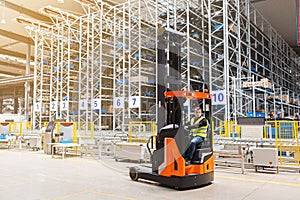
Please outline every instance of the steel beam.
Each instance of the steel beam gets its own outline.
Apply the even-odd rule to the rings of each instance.
[[[48,17],[37,12],[31,10],[22,6],[20,6],[11,2],[10,2],[6,0],[2,1],[4,2],[6,8],[9,8],[18,12],[26,15],[39,20],[42,21],[49,23],[52,23],[52,20]]]
[[[8,50],[1,48],[0,49],[0,54],[6,55],[19,58],[26,59],[26,54],[24,54],[17,52]],[[32,55],[30,59],[32,62],[34,59],[34,58]]]
[[[10,31],[5,31],[7,30],[0,29],[0,35],[14,40],[28,44],[33,45],[34,45],[34,40],[33,42],[32,38],[24,36],[14,33]]]

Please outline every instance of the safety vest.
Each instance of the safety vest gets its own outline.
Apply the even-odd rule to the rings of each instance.
[[[193,136],[199,136],[205,138],[206,138],[207,134],[207,130],[209,125],[208,122],[208,120],[206,126],[203,126],[199,128],[193,129],[192,128],[191,132]],[[199,118],[194,122],[194,118],[192,118],[190,124],[193,125],[199,123],[200,123],[201,120],[205,118],[202,116]]]

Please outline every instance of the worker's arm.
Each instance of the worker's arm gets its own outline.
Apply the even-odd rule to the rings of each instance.
[[[190,130],[202,127],[202,126],[206,126],[207,125],[207,121],[206,118],[203,118],[200,122],[192,125],[185,126],[186,129]]]

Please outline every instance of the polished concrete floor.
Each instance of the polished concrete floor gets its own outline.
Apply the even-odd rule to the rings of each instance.
[[[237,168],[232,168],[216,167],[215,172],[215,179],[213,183],[207,186],[191,190],[179,191],[157,185],[157,184],[141,181],[136,182],[131,180],[128,175],[128,168],[132,166],[138,166],[138,163],[117,162],[110,157],[92,158],[68,157],[63,160],[54,158],[41,152],[36,152],[24,150],[6,150],[0,149],[0,200],[46,200],[50,199],[61,200],[145,200],[175,200],[173,199],[188,200],[196,199],[219,200],[283,200],[295,200],[300,198],[300,174],[281,171],[278,175],[273,171],[265,171],[255,172],[254,170],[248,169],[245,174],[241,174],[241,169]]]

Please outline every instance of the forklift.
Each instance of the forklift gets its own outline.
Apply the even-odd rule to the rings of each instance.
[[[206,88],[201,91],[190,91],[182,90],[181,71],[181,40],[183,36],[181,33],[165,28],[162,30],[158,30],[157,71],[157,129],[157,135],[150,137],[147,143],[147,148],[151,156],[152,170],[143,170],[133,166],[129,170],[129,175],[132,180],[137,181],[140,179],[152,181],[156,182],[164,186],[179,190],[195,188],[210,184],[214,179],[214,158],[212,144],[212,132],[209,126],[204,142],[197,146],[196,150],[190,165],[186,166],[184,157],[191,140],[190,132],[184,128],[187,116],[186,102],[188,100],[191,106],[197,107],[201,107],[207,120],[211,125],[211,95]],[[206,85],[203,83],[202,89]]]

